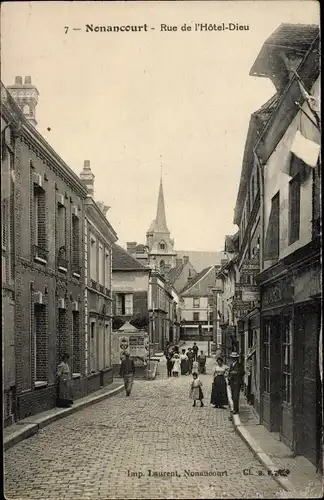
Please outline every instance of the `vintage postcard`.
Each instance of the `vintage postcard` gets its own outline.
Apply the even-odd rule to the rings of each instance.
[[[57,1],[3,2],[1,10],[1,161],[3,425],[4,495],[9,500],[56,500],[270,498],[314,498],[323,496],[322,241],[320,70],[320,3],[311,0],[223,1]]]

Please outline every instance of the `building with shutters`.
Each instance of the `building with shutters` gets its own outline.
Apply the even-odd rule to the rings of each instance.
[[[320,155],[314,156],[320,142],[319,117],[304,94],[303,87],[316,103],[319,95],[319,31],[318,26],[284,24],[266,41],[251,70],[252,75],[271,78],[277,91],[277,104],[257,138],[253,147],[255,154],[255,162],[260,172],[261,199],[260,214],[260,272],[255,278],[260,290],[260,420],[269,430],[280,434],[280,438],[297,454],[304,455],[314,466],[321,463],[322,398],[319,365],[319,341],[321,326],[321,272],[320,257],[321,219],[319,195],[319,186],[321,174]]]
[[[215,285],[216,276],[219,266],[210,266],[194,276],[193,278],[189,279],[184,288],[179,292],[182,299],[181,324],[181,340],[205,340],[212,339],[214,316],[213,294],[212,290]],[[218,341],[220,341],[219,335],[218,331]]]
[[[8,87],[9,92],[1,86],[2,102],[1,115],[7,125],[5,143],[9,173],[11,198],[15,217],[8,234],[11,244],[6,255],[7,285],[14,293],[14,302],[8,297],[10,304],[4,318],[7,324],[10,345],[6,345],[9,358],[5,365],[9,395],[6,402],[11,407],[6,410],[7,424],[14,419],[18,420],[54,407],[56,403],[56,369],[64,352],[70,353],[70,366],[75,378],[85,380],[84,351],[84,253],[83,234],[84,202],[88,192],[78,177],[65,163],[36,129],[35,110],[39,93],[31,83],[31,78],[16,77],[15,84]],[[14,336],[8,317],[14,306]]]
[[[109,207],[100,202],[94,202],[94,181],[95,177],[90,166],[90,161],[86,159],[80,178],[87,188],[88,195],[84,203],[84,232],[85,294],[84,301],[85,326],[84,335],[85,349],[84,353],[85,373],[87,377],[87,392],[95,391],[112,382],[113,378],[112,359],[111,355],[112,333],[112,255],[113,244],[117,241],[117,236],[106,215]]]
[[[112,284],[113,314],[114,320],[113,329],[118,330],[127,321],[135,320],[135,325],[142,329],[149,330],[149,312],[148,303],[150,272],[150,268],[143,265],[135,258],[124,249],[118,245],[114,243],[112,254]]]

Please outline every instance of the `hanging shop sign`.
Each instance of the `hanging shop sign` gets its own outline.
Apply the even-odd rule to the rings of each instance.
[[[247,310],[251,309],[251,303],[250,301],[236,300],[233,303],[233,309],[237,310],[235,311],[242,310]]]
[[[241,273],[249,273],[247,274],[254,273],[259,273],[260,271],[260,264],[258,260],[247,260],[243,262],[241,270]]]

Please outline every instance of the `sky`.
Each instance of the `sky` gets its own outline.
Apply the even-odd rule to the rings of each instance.
[[[36,111],[37,129],[70,167],[79,175],[85,160],[90,160],[95,179],[95,199],[111,207],[106,216],[117,232],[122,247],[129,241],[145,242],[145,235],[156,212],[158,189],[162,170],[167,223],[177,249],[191,250],[220,251],[224,249],[224,237],[237,231],[233,218],[250,115],[276,92],[268,78],[250,77],[249,72],[265,40],[283,23],[319,24],[319,3],[311,0],[261,1],[162,2],[13,2],[2,4],[1,33],[2,82],[6,85],[13,84],[15,76],[31,76],[39,92],[39,100]],[[86,25],[142,25],[146,23],[149,29],[135,32],[86,32]],[[237,23],[250,28],[243,31],[194,31],[195,23],[220,24]],[[161,31],[161,24],[178,27],[177,31]],[[193,27],[191,31],[180,30],[184,23]]]

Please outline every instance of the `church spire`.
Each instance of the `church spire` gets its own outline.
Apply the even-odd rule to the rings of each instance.
[[[167,227],[166,220],[165,207],[163,190],[162,173],[162,166],[161,169],[161,174],[159,190],[158,198],[157,211],[155,222],[155,230],[159,232],[168,233],[169,233],[169,231]]]

